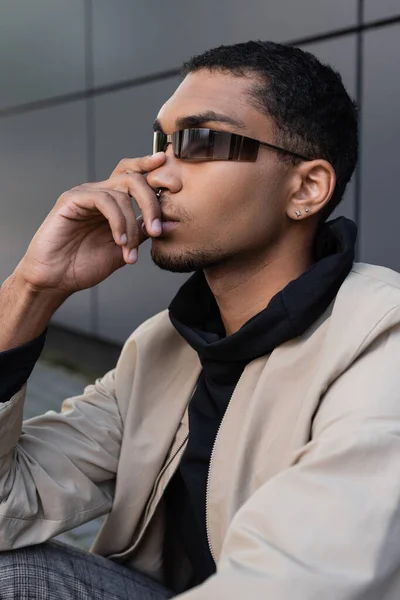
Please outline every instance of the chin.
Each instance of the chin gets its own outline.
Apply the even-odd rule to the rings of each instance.
[[[176,251],[162,249],[158,247],[153,243],[151,251],[151,256],[154,263],[161,269],[177,273],[190,273],[196,271],[205,269],[216,266],[222,261],[221,251],[218,252],[216,248],[209,250],[204,250],[196,249]]]

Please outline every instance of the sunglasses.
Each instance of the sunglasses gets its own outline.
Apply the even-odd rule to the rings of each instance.
[[[313,159],[266,142],[232,133],[204,128],[191,128],[176,131],[171,134],[166,134],[161,131],[156,131],[154,135],[153,152],[166,151],[167,145],[171,143],[175,157],[184,160],[227,160],[253,162],[257,160],[259,147],[264,146],[270,149],[308,161]]]

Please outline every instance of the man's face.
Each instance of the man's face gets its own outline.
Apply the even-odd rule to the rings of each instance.
[[[163,188],[160,200],[163,218],[179,221],[173,226],[166,225],[164,233],[158,238],[152,238],[152,257],[155,263],[162,268],[174,271],[185,272],[217,266],[233,268],[238,265],[260,260],[267,254],[270,247],[279,243],[287,226],[286,208],[290,167],[278,159],[275,152],[260,145],[257,162],[215,161],[186,161],[175,158],[170,144],[166,149],[167,160],[162,166],[148,175],[148,183],[155,188]],[[185,117],[195,117],[210,111],[229,118],[239,124],[216,121],[192,121],[192,127],[204,127],[231,132],[269,142],[274,143],[272,120],[251,106],[247,93],[253,82],[250,78],[235,77],[229,74],[202,70],[187,76],[170,99],[164,104],[157,117],[164,133],[170,134],[180,128],[177,121]]]

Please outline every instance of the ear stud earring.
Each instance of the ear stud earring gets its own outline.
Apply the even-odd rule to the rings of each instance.
[[[298,218],[301,217],[302,213],[300,210],[296,210],[295,213]],[[311,209],[307,208],[305,210],[306,213],[309,213]]]

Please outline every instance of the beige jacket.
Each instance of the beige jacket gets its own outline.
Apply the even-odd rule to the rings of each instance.
[[[212,455],[207,491],[207,525],[210,547],[218,567],[217,573],[203,584],[178,597],[184,600],[216,599],[311,600],[400,600],[400,274],[378,267],[356,263],[329,309],[306,333],[247,365],[235,390],[217,436]],[[94,545],[94,551],[139,569],[162,581],[163,493],[182,456],[188,436],[187,407],[201,368],[196,354],[174,330],[165,311],[140,326],[126,342],[116,368],[86,388],[81,396],[65,400],[61,414],[50,411],[21,425],[25,388],[0,408],[0,550],[41,542],[102,514],[110,513]],[[187,564],[176,560],[175,586],[183,586]]]

